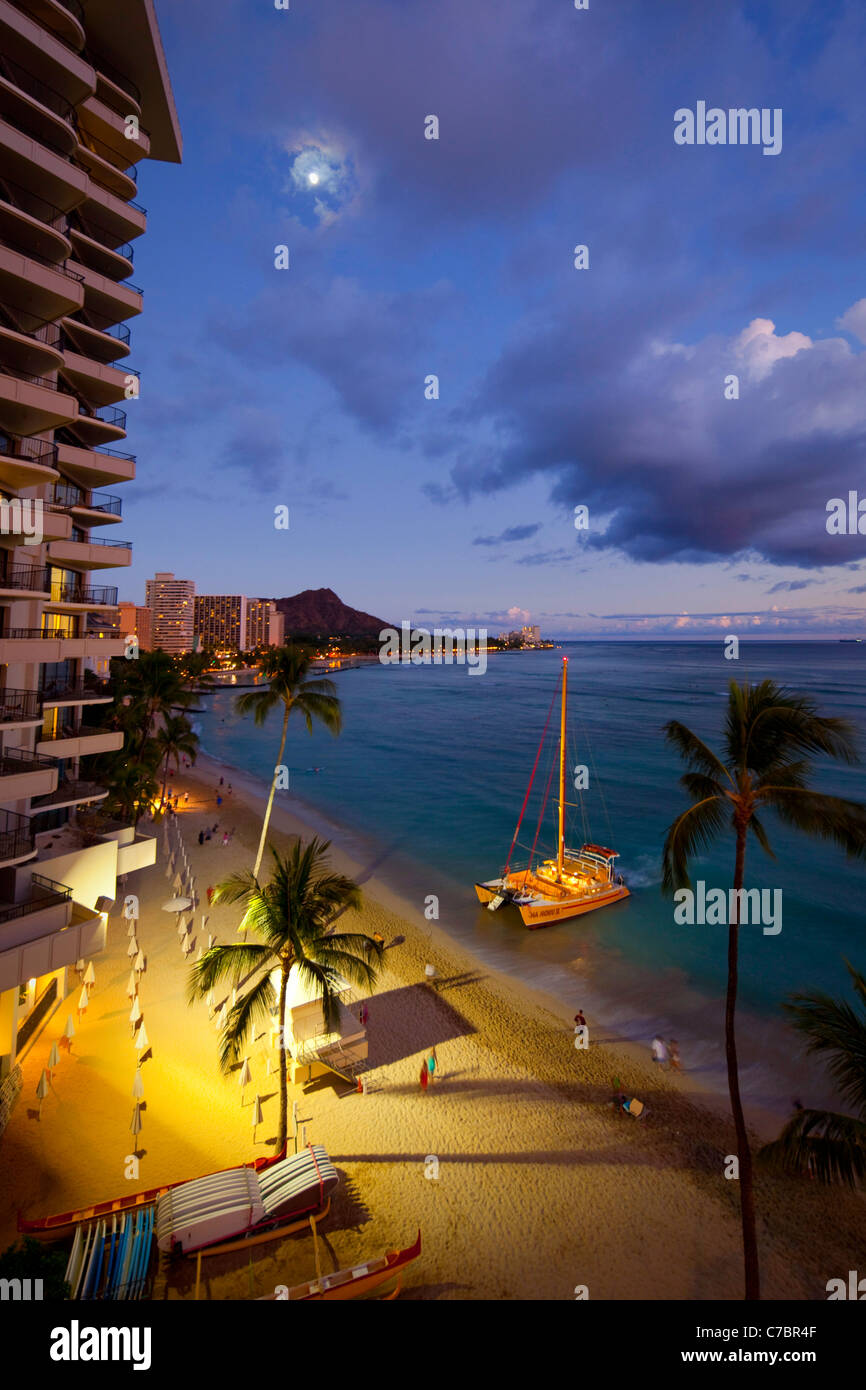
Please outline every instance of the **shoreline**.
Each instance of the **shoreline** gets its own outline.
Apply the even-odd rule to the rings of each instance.
[[[460,956],[464,968],[481,969],[495,978],[502,993],[523,999],[526,1009],[542,1008],[571,1033],[574,1011],[596,992],[601,996],[600,1011],[593,1015],[591,1045],[608,1047],[637,1069],[647,1087],[655,1086],[657,1071],[650,1058],[651,1027],[645,1043],[622,1034],[624,1007],[616,996],[616,981],[574,979],[574,1004],[569,1004],[545,983],[538,984],[514,974],[511,959],[497,960],[495,951],[484,952],[449,931],[441,922],[427,920],[401,880],[408,870],[421,874],[424,866],[405,860],[389,878],[388,850],[374,838],[337,821],[291,791],[292,806],[283,805],[276,795],[270,824],[285,835],[308,838],[311,833],[332,842],[332,856],[342,872],[362,884],[365,898],[377,903],[419,933],[437,941],[440,950]],[[781,1037],[782,1022],[763,1018],[740,1007],[738,1011],[738,1043],[743,1101],[748,1128],[763,1141],[775,1139],[791,1113],[790,1098],[808,1086],[819,1104],[840,1104],[824,1072],[810,1058],[798,1056],[792,1061],[789,1044],[797,1039]],[[676,1089],[727,1122],[731,1122],[720,1027],[719,1036],[706,1038],[703,1051],[718,1050],[720,1064],[709,1066],[703,1056],[690,1070],[687,1057],[682,1072],[664,1071]],[[269,788],[260,776],[200,749],[196,766],[183,775],[200,786],[211,776],[215,785],[221,775],[236,788],[237,800],[262,819]],[[749,1095],[749,1069],[754,1053],[761,1057],[762,1074],[754,1082],[763,1094],[769,1088],[780,1097],[777,1105]],[[697,987],[686,987],[698,1002],[695,1011],[701,1015],[708,1000]],[[666,1039],[674,1031],[658,1027]],[[677,1023],[681,1044],[686,1031]],[[219,815],[227,814],[225,797]],[[183,786],[182,777],[172,781]]]

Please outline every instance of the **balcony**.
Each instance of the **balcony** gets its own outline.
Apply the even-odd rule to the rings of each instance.
[[[117,586],[103,586],[89,587],[81,584],[51,583],[49,578],[50,588],[50,595],[46,601],[52,610],[89,611],[105,607],[116,608],[118,592]]]
[[[0,432],[0,485],[15,490],[36,486],[60,477],[57,467],[58,447],[39,439],[16,438],[10,434]]]
[[[76,682],[65,684],[50,682],[46,683],[38,694],[39,701],[46,708],[67,705],[81,705],[104,704],[112,701],[114,697],[114,687],[109,681],[92,683]]]
[[[44,566],[8,565],[4,574],[0,570],[0,601],[5,599],[19,601],[24,598],[40,599],[49,595],[51,587],[48,568]]]
[[[146,209],[131,201],[126,201],[105,189],[88,177],[85,198],[77,210],[86,223],[97,222],[113,237],[117,238],[118,243],[132,241],[146,231]]]
[[[69,233],[71,243],[75,248],[76,256],[79,262],[110,279],[120,282],[125,280],[132,274],[134,259],[132,246],[128,243],[118,245],[116,249],[104,244],[105,237],[92,235],[78,226],[70,226]],[[117,237],[107,239],[117,241]]]
[[[128,482],[135,478],[135,456],[112,449],[89,450],[58,440],[57,449],[58,462],[66,473],[85,486],[98,486]],[[0,457],[0,478],[2,478],[2,457]]]
[[[70,426],[79,419],[79,404],[74,397],[61,391],[55,381],[19,371],[0,362],[0,432],[27,436],[65,425]]]
[[[78,0],[13,0],[17,7],[27,14],[32,16],[45,28],[49,30],[65,45],[77,53],[81,53],[85,42],[84,15]]]
[[[58,785],[58,768],[57,759],[23,749],[4,749],[0,754],[0,801],[9,802],[44,794],[54,794]]]
[[[122,730],[114,730],[88,725],[84,723],[64,723],[55,731],[48,735],[42,734],[37,737],[37,747],[39,751],[50,754],[59,759],[76,758],[91,755],[119,751],[123,748],[124,734]]]
[[[120,283],[80,263],[79,268],[84,284],[84,295],[83,306],[89,316],[93,316],[105,326],[113,325],[142,312],[143,302],[142,290],[128,283]],[[80,301],[76,307],[82,307]]]
[[[31,801],[31,811],[34,816],[39,812],[104,800],[109,794],[108,789],[95,783],[78,780],[65,780],[50,794]],[[0,793],[2,793],[2,784],[0,784]]]
[[[76,139],[72,123],[74,116],[72,104],[42,80],[0,51],[0,116],[48,146],[70,155],[76,150]]]
[[[86,171],[75,165],[63,149],[35,138],[12,121],[0,117],[0,167],[9,178],[35,195],[44,198],[63,212],[67,212],[87,198],[90,181]],[[5,0],[0,0],[1,9]]]
[[[36,852],[35,839],[30,818],[5,810],[0,810],[0,867],[6,867],[23,861],[33,856]]]
[[[132,559],[132,542],[124,540],[102,539],[90,537],[87,541],[75,540],[52,542],[49,547],[49,559],[54,563],[88,570],[130,566]]]
[[[55,664],[65,660],[86,659],[102,660],[124,655],[125,642],[122,636],[108,636],[95,633],[70,633],[56,629],[24,628],[11,627],[0,634],[0,661],[7,663],[40,663]],[[68,703],[64,699],[55,703]]]
[[[103,57],[87,49],[86,56],[93,67],[97,78],[97,96],[121,116],[131,113],[141,116],[141,94],[135,83],[127,76],[121,73]]]
[[[117,368],[92,359],[76,351],[67,336],[63,335],[61,340],[64,351],[64,361],[61,375],[94,406],[103,407],[125,399],[130,377],[138,378],[140,373],[130,368]]]
[[[67,215],[38,195],[23,187],[4,175],[0,180],[0,235],[11,244],[25,251],[32,250],[53,264],[65,261],[71,253],[71,243],[66,234]]]
[[[60,333],[57,325],[47,324],[33,332],[22,330],[20,324],[29,318],[26,312],[8,301],[0,306],[0,360],[25,374],[45,377],[54,374],[63,363],[63,355],[60,349]]]
[[[73,433],[85,444],[94,446],[109,440],[116,440],[125,437],[127,416],[125,412],[113,406],[100,407],[92,410],[81,404],[75,422],[67,422]]]
[[[15,908],[17,920],[9,919],[2,932],[3,951],[0,955],[0,990],[8,990],[37,977],[74,965],[78,959],[93,957],[105,949],[106,927],[103,915],[74,902],[62,894],[41,900],[29,915],[22,915],[20,904]],[[31,885],[26,885],[27,895],[32,895]]]
[[[6,233],[0,232],[0,299],[19,305],[24,316],[18,323],[19,331],[27,332],[38,326],[58,319],[83,307],[85,295],[83,284],[83,276],[61,264],[55,264],[26,246],[13,245],[8,238],[16,233],[7,229]]]
[[[55,483],[49,493],[48,504],[70,510],[81,515],[76,516],[77,525],[86,527],[112,521],[120,520],[122,515],[122,499],[116,495],[86,490],[68,483]]]
[[[94,361],[109,364],[129,354],[130,332],[128,325],[120,324],[104,329],[91,322],[85,322],[79,317],[67,317],[62,320],[62,331],[69,348]]]
[[[127,148],[117,150],[97,138],[79,125],[79,141],[76,152],[77,162],[88,171],[92,180],[105,190],[126,201],[133,199],[137,192],[137,169],[134,162],[140,151],[134,141],[121,141]]]
[[[43,723],[43,701],[39,692],[8,687],[0,691],[0,728],[25,727]]]
[[[79,125],[83,132],[99,140],[104,148],[113,150],[119,158],[128,158],[130,150],[135,151],[135,159],[148,157],[150,150],[150,134],[139,124],[137,140],[128,139],[126,135],[129,115],[139,115],[140,111],[134,110],[129,97],[115,104],[124,106],[122,111],[115,110],[112,103],[107,103],[98,96],[92,96],[79,106],[77,114]]]

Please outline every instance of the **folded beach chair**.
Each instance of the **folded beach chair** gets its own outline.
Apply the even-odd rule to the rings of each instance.
[[[641,1119],[645,1111],[645,1105],[635,1097],[624,1104],[623,1109],[634,1118]]]

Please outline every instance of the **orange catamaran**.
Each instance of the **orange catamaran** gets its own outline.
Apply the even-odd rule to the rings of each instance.
[[[547,727],[543,734],[502,877],[475,884],[478,900],[492,911],[507,903],[516,906],[526,927],[535,928],[545,926],[610,905],[630,895],[621,875],[614,875],[614,864],[619,852],[596,844],[584,843],[578,852],[565,847],[567,685],[568,658],[564,657],[562,667],[559,762],[558,831],[556,856],[533,868],[534,844],[528,868],[511,871],[510,864],[537,769]]]

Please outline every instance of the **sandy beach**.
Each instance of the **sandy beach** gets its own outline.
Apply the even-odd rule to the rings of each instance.
[[[365,900],[355,925],[390,942],[369,1011],[368,1091],[360,1095],[336,1077],[290,1091],[309,1140],[325,1145],[342,1178],[323,1229],[322,1258],[339,1268],[408,1244],[422,1231],[423,1254],[406,1276],[403,1299],[573,1299],[579,1285],[594,1299],[726,1299],[742,1297],[742,1262],[736,1185],[723,1176],[734,1133],[721,1107],[687,1075],[653,1072],[648,1055],[608,1038],[588,996],[580,999],[590,1027],[590,1050],[575,1050],[571,1020],[552,1001],[492,972],[450,941],[442,925],[423,917],[423,903],[400,902],[366,869],[335,849],[333,863],[362,882]],[[77,982],[23,1060],[24,1088],[0,1145],[0,1248],[15,1238],[16,1208],[33,1217],[208,1172],[272,1152],[279,1107],[267,1038],[259,1038],[249,1054],[253,1082],[242,1093],[238,1071],[223,1077],[217,1066],[217,1031],[205,1003],[186,1004],[190,957],[183,956],[174,918],[159,907],[172,893],[159,829],[159,860],[127,885],[142,901],[138,940],[148,959],[139,995],[152,1052],[143,1063],[144,1101],[138,1178],[125,1178],[137,1056],[129,1021],[127,931],[118,910],[110,919],[107,953],[95,961],[96,985],[79,1024]],[[862,1197],[761,1176],[756,1189],[765,1298],[824,1299],[826,1280],[866,1266]],[[261,822],[261,791],[255,782],[200,755],[197,766],[172,783],[191,798],[178,817],[201,899],[193,930],[195,947],[234,938],[238,908],[207,907],[206,887],[253,864]],[[315,1275],[311,1239],[299,1234],[238,1254],[203,1261],[200,1298],[253,1298]],[[70,1053],[64,1052],[40,1114],[35,1086],[70,1013],[77,1029]],[[192,1298],[196,1263],[189,1259],[156,1279],[154,1298]],[[292,834],[310,835],[285,792],[275,806],[271,841],[284,846]],[[617,1114],[609,1104],[616,1077],[650,1108],[645,1124]],[[425,1094],[418,1083],[421,1057],[435,1043],[441,1071]],[[264,1120],[254,1139],[251,1120],[255,1095],[262,1097]],[[219,832],[199,848],[198,830],[216,823]],[[216,809],[219,776],[234,789]],[[424,980],[428,962],[436,968],[435,988]]]

